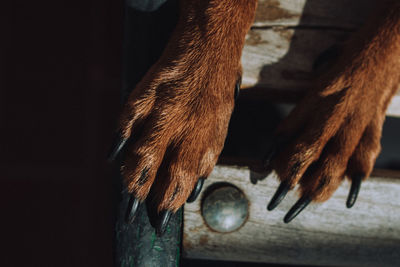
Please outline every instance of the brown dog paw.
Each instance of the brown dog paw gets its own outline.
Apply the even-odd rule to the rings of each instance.
[[[128,210],[128,222],[133,220],[138,204],[146,200],[158,215],[154,223],[160,235],[168,222],[170,214],[175,212],[187,201],[194,201],[201,188],[202,182],[211,172],[223,147],[231,114],[234,105],[235,85],[240,68],[238,64],[235,71],[228,71],[214,72],[204,69],[207,65],[200,61],[189,65],[181,64],[164,66],[160,64],[154,66],[130,95],[121,116],[119,130],[120,137],[111,155],[113,159],[125,145],[124,158],[121,170],[128,191],[133,195]],[[200,75],[207,70],[207,75]]]
[[[312,201],[321,202],[327,200],[335,191],[346,176],[353,182],[351,187],[347,202],[349,208],[354,205],[362,181],[369,176],[380,150],[380,138],[387,105],[398,83],[398,77],[388,77],[379,72],[371,76],[370,69],[356,66],[342,72],[332,71],[340,74],[332,75],[321,88],[310,92],[294,109],[278,128],[277,133],[278,138],[268,154],[265,163],[268,168],[274,168],[281,181],[280,186],[268,205],[268,210],[274,209],[284,197],[288,191],[298,184],[301,196],[285,217],[283,221],[288,222],[294,218]]]
[[[266,167],[275,169],[282,183],[268,205],[269,210],[274,209],[284,197],[288,191],[298,184],[301,197],[285,216],[284,221],[289,222],[294,218],[312,201],[320,202],[328,199],[347,176],[352,182],[346,205],[350,208],[354,205],[362,181],[369,176],[380,150],[381,133],[387,107],[400,83],[400,48],[399,44],[400,6],[397,1],[389,1],[382,4],[376,16],[370,19],[367,25],[343,46],[342,53],[332,68],[320,79],[320,83],[308,93],[277,129],[277,140],[266,158]]]
[[[400,66],[399,62],[400,50],[399,42],[400,8],[398,1],[387,1],[381,5],[376,16],[371,18],[365,27],[343,46],[342,53],[338,58],[334,66],[320,79],[321,83],[305,97],[281,124],[276,132],[279,137],[267,155],[265,165],[269,168],[275,169],[282,183],[268,205],[269,210],[274,209],[284,197],[288,191],[298,184],[301,197],[285,216],[284,221],[289,222],[294,218],[312,201],[323,202],[332,195],[346,176],[350,179],[352,183],[346,205],[350,208],[354,205],[362,181],[369,176],[380,150],[380,142],[382,127],[387,107],[400,83]]]
[[[122,169],[122,174],[128,190],[133,196],[129,206],[128,218],[134,217],[136,207],[145,200],[155,213],[155,226],[158,233],[162,234],[172,213],[177,211],[187,200],[193,201],[201,188],[202,182],[211,172],[223,147],[231,114],[234,106],[235,84],[240,76],[240,59],[246,33],[250,27],[254,17],[256,1],[180,1],[180,19],[160,59],[147,73],[130,95],[121,117],[119,127],[120,137],[110,158],[115,158],[122,147],[126,146]]]

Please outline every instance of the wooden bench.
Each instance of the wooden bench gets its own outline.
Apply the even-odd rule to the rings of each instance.
[[[296,192],[291,192],[277,209],[269,213],[265,207],[279,184],[276,175],[272,174],[255,185],[250,182],[250,177],[260,175],[250,170],[248,166],[259,159],[261,153],[250,155],[252,149],[244,149],[242,157],[238,152],[233,158],[225,155],[220,160],[226,165],[218,165],[205,183],[205,188],[215,183],[223,181],[231,183],[243,191],[249,201],[249,216],[246,223],[238,230],[231,233],[220,233],[210,230],[201,215],[202,194],[196,202],[184,206],[184,224],[183,249],[184,257],[190,258],[277,263],[287,263],[303,265],[366,266],[400,266],[400,181],[398,172],[375,170],[372,178],[364,182],[356,205],[351,209],[347,209],[345,205],[350,183],[344,182],[330,200],[322,204],[312,204],[290,224],[284,224],[283,217],[298,198]],[[313,0],[260,0],[255,22],[247,37],[242,59],[244,69],[241,99],[248,103],[264,101],[284,103],[295,103],[304,93],[316,77],[312,69],[315,59],[324,51],[336,44],[345,41],[367,18],[376,1],[356,0],[352,1],[344,0],[327,1]],[[400,116],[400,93],[393,100],[387,112],[387,116]],[[254,139],[254,143],[261,142],[256,139],[248,129],[243,129],[242,140],[247,138]],[[260,115],[255,123],[268,123],[265,113]]]

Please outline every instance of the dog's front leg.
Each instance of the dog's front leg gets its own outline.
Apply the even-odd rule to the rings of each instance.
[[[267,158],[271,167],[276,170],[282,182],[277,192],[272,199],[268,207],[271,211],[280,202],[289,189],[293,188],[296,184],[300,184],[301,198],[286,215],[285,221],[289,223],[310,201],[323,201],[329,198],[346,176],[352,181],[352,186],[347,203],[348,208],[354,204],[362,180],[367,178],[370,174],[380,149],[380,137],[386,109],[400,82],[400,1],[383,1],[380,9],[364,28],[345,45],[343,53],[334,67],[320,81],[314,90],[310,91],[281,125],[277,131],[280,142],[271,152]],[[276,160],[271,160],[273,153]]]
[[[122,168],[122,173],[127,187],[133,198],[130,207],[130,216],[134,218],[137,205],[146,199],[157,215],[154,224],[159,234],[163,233],[171,213],[177,211],[185,202],[196,185],[198,180],[206,178],[212,170],[223,147],[229,121],[234,104],[234,89],[240,75],[240,58],[245,36],[253,20],[257,0],[212,0],[206,1],[182,0],[180,4],[180,19],[160,59],[151,68],[130,95],[121,116],[119,127],[119,140],[111,156],[114,157],[126,143],[126,150]]]

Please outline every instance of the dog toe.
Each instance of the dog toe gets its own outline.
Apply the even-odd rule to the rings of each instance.
[[[362,181],[368,178],[372,171],[375,161],[379,154],[381,149],[381,145],[380,143],[382,127],[384,119],[384,114],[376,114],[371,121],[367,126],[359,143],[354,152],[350,158],[348,163],[346,172],[347,176],[351,181],[351,186],[346,205],[349,209],[354,205],[358,195],[361,185]]]
[[[346,112],[339,107],[333,106],[320,109],[325,112],[316,115],[304,124],[304,127],[294,134],[292,140],[284,144],[283,148],[275,149],[275,154],[269,160],[282,182],[268,205],[268,210],[274,209],[283,199],[289,190],[299,184],[300,198],[287,214],[284,221],[289,222],[295,218],[311,201],[321,202],[330,198],[347,175],[352,180],[352,184],[347,203],[348,207],[354,206],[362,180],[369,176],[380,149],[379,140],[383,120],[382,116],[376,116],[368,119],[361,111],[356,109],[351,112]],[[291,135],[285,132],[286,137]],[[282,146],[277,142],[277,146]]]

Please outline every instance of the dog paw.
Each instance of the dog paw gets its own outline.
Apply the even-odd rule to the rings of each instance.
[[[231,114],[234,106],[235,84],[238,80],[239,64],[235,71],[215,71],[208,69],[204,62],[189,63],[169,63],[165,65],[157,64],[151,69],[130,95],[121,116],[117,141],[109,158],[114,159],[124,146],[124,157],[121,172],[128,191],[133,195],[128,207],[127,220],[132,222],[139,204],[146,201],[156,215],[152,223],[156,228],[158,234],[162,234],[168,222],[170,215],[178,210],[186,201],[190,202],[195,200],[201,189],[202,183],[212,170],[223,147]]]
[[[299,185],[300,197],[284,218],[284,222],[289,222],[294,218],[312,201],[321,202],[327,200],[335,191],[346,176],[352,183],[346,206],[351,208],[355,203],[361,182],[369,176],[381,148],[380,143],[381,134],[386,108],[390,99],[389,92],[393,91],[393,81],[385,80],[379,75],[374,75],[361,68],[353,68],[337,76],[333,76],[317,89],[312,91],[303,99],[280,125],[277,130],[277,137],[273,146],[267,154],[265,161],[266,168],[275,170],[281,182],[279,187],[268,206],[268,210],[274,209],[282,200],[288,191]]]

